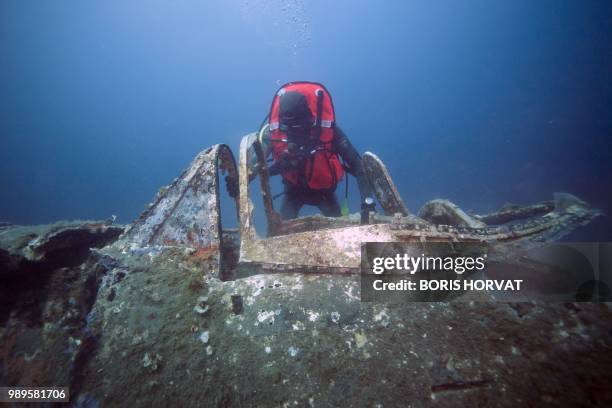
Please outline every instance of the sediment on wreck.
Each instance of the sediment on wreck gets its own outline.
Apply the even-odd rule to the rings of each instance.
[[[612,337],[608,334],[612,310],[608,304],[554,304],[483,302],[385,304],[360,302],[358,275],[268,273],[224,282],[206,273],[209,261],[181,248],[151,248],[124,254],[109,247],[100,251],[117,262],[104,281],[92,311],[92,331],[100,336],[99,346],[82,373],[83,383],[78,400],[113,406],[129,401],[133,406],[172,405],[189,406],[399,406],[408,399],[415,406],[439,406],[476,405],[515,406],[522,401],[579,404],[590,401],[603,405],[612,401],[607,370],[611,360]]]
[[[72,385],[78,360],[86,343],[83,330],[86,325],[86,317],[94,303],[100,278],[104,271],[99,268],[91,268],[90,248],[98,248],[114,241],[124,230],[123,226],[97,221],[62,221],[54,224],[31,226],[5,226],[0,229],[0,383],[5,385],[46,386],[53,384]]]

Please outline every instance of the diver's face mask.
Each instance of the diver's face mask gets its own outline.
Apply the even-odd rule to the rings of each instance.
[[[301,93],[289,91],[283,94],[280,99],[279,128],[282,132],[286,133],[290,141],[296,142],[300,140],[304,140],[304,136],[309,136],[313,126],[314,120],[305,97]]]
[[[305,140],[309,138],[312,127],[312,123],[304,123],[291,125],[281,122],[279,125],[279,129],[286,134],[289,141],[295,144],[299,143],[303,144]]]

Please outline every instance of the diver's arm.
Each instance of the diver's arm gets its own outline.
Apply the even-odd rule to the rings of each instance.
[[[345,133],[336,124],[335,128],[334,147],[348,167],[347,171],[356,178],[360,192],[362,202],[367,197],[373,197],[373,192],[369,182],[363,170],[362,161],[360,156],[349,140]]]

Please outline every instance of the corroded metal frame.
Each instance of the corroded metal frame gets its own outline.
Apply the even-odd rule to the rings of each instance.
[[[219,276],[223,270],[223,236],[220,207],[219,170],[231,178],[238,179],[236,164],[230,148],[224,144],[217,144],[199,153],[187,169],[167,187],[162,187],[153,201],[122,236],[117,244],[125,250],[138,250],[149,247],[180,247],[194,249],[197,256],[211,260],[213,274]],[[236,210],[239,217],[237,197],[235,198]]]

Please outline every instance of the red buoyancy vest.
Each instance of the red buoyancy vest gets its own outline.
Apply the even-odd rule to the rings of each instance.
[[[272,155],[275,162],[279,161],[283,155],[291,155],[288,148],[287,134],[280,129],[280,96],[289,91],[298,92],[305,97],[315,122],[310,133],[311,141],[307,144],[311,147],[304,160],[303,169],[284,169],[280,172],[284,180],[294,185],[300,185],[313,190],[334,189],[343,176],[344,171],[338,155],[333,149],[335,114],[330,94],[322,84],[311,82],[292,82],[282,86],[273,98],[269,119],[270,131],[270,138],[272,146]],[[319,98],[321,99],[321,107],[317,106]],[[316,117],[320,110],[321,118]],[[319,93],[322,93],[322,97],[318,97]]]

